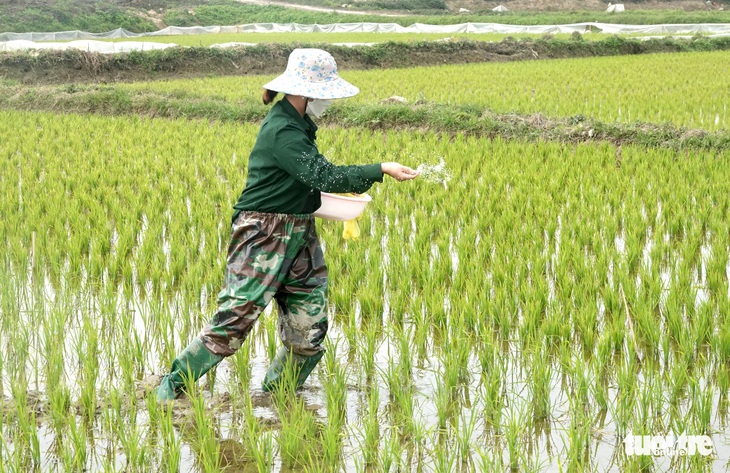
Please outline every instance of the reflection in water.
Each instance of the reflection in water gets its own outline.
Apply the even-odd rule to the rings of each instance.
[[[611,240],[617,256],[605,265],[606,288],[584,307],[570,307],[575,329],[564,331],[565,308],[574,304],[579,271],[586,271],[560,249],[566,231],[559,216],[550,235],[545,232],[542,265],[527,263],[524,274],[506,275],[495,264],[484,274],[484,299],[465,302],[450,291],[437,298],[396,286],[379,305],[363,295],[351,307],[330,307],[329,368],[322,366],[298,395],[279,403],[259,390],[269,359],[275,315],[270,308],[244,348],[218,368],[213,385],[203,381],[198,398],[174,402],[171,441],[158,438],[161,420],[153,416],[146,393],[158,380],[136,381],[188,339],[193,328],[156,327],[158,319],[181,312],[190,302],[173,296],[163,303],[118,284],[112,293],[98,293],[90,288],[62,298],[47,278],[41,294],[30,293],[16,281],[4,289],[18,294],[18,313],[26,326],[45,325],[47,334],[10,333],[2,342],[5,354],[9,343],[32,352],[22,368],[11,356],[3,356],[3,411],[26,414],[33,424],[7,416],[3,424],[3,458],[20,466],[32,466],[37,455],[41,466],[86,464],[92,469],[121,469],[132,457],[158,464],[177,442],[183,471],[200,471],[211,465],[231,471],[258,471],[262,467],[295,472],[301,463],[331,461],[347,471],[359,469],[378,471],[386,465],[407,470],[458,469],[484,471],[509,468],[548,471],[560,465],[591,465],[599,471],[620,471],[649,461],[658,469],[668,469],[672,458],[632,459],[625,456],[622,441],[632,427],[651,433],[706,433],[711,436],[719,459],[728,457],[728,392],[705,388],[709,385],[730,386],[729,350],[715,346],[722,337],[709,322],[699,349],[687,335],[686,324],[701,322],[713,294],[730,291],[726,280],[711,282],[707,265],[716,264],[709,234],[696,248],[696,263],[685,267],[681,257],[666,258],[670,235],[649,230],[641,241],[621,230]],[[447,246],[427,242],[428,270],[451,269],[452,284],[469,261],[458,253],[458,238],[451,234]],[[114,314],[116,329],[126,334],[103,342],[88,335],[107,330],[102,319],[73,324],[88,314]],[[150,349],[150,330],[171,331],[171,345],[160,352]],[[630,279],[620,280],[628,288],[623,296],[618,288],[620,273],[632,253],[640,263]],[[499,292],[500,280],[511,277],[522,282],[510,299]],[[55,374],[43,356],[60,358],[69,369]],[[39,375],[26,389],[19,381],[24,368]],[[543,344],[530,339],[538,320],[546,336]],[[16,451],[15,443],[37,437],[38,446]],[[659,326],[646,325],[640,311],[658,315]],[[342,419],[332,410],[331,396],[342,399]],[[135,400],[121,395],[127,385],[139,386]],[[646,343],[657,330],[669,334],[658,344]],[[700,459],[676,459],[677,465],[697,465]],[[96,378],[83,369],[95,358]],[[715,349],[725,354],[720,363],[711,362]],[[627,330],[627,304],[636,334]],[[488,320],[468,319],[483,311],[491,314]],[[45,390],[51,378],[64,388]],[[384,261],[396,261],[381,244]],[[678,305],[678,294],[694,304]],[[117,376],[118,365],[133,367]],[[528,318],[529,311],[539,311],[540,318]],[[471,328],[466,333],[453,330],[454,326]],[[605,332],[598,342],[590,336]]]

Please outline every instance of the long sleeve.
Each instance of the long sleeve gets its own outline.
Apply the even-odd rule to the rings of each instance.
[[[248,161],[248,173],[245,187],[234,207],[236,212],[245,210],[274,213],[297,214],[314,213],[321,205],[321,192],[365,192],[376,182],[382,182],[383,176],[380,164],[338,166],[331,163],[319,152],[315,143],[317,127],[307,115],[303,117],[285,98],[276,103],[262,125]]]
[[[337,166],[328,161],[317,149],[316,145],[304,134],[298,130],[290,128],[285,128],[277,133],[276,142],[281,144],[276,147],[274,155],[278,167],[300,182],[312,188],[325,192],[352,192],[361,193],[366,191],[376,182],[382,182],[383,176],[380,164],[356,165],[349,165]]]

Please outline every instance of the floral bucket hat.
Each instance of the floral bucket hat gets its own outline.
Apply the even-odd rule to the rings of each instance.
[[[358,93],[359,89],[338,76],[336,63],[332,55],[322,49],[304,48],[299,48],[292,51],[289,57],[286,71],[281,75],[263,86],[266,89],[290,95],[296,95],[316,99],[334,99],[350,97]]]

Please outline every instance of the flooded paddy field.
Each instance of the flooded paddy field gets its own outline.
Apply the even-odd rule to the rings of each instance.
[[[375,185],[356,241],[344,241],[339,222],[318,221],[330,274],[328,352],[299,393],[263,394],[260,381],[279,344],[275,308],[267,310],[241,349],[198,383],[198,388],[171,406],[158,405],[151,391],[170,363],[211,316],[222,284],[232,205],[243,187],[246,157],[256,135],[257,125],[11,112],[0,112],[0,237],[6,244],[0,258],[0,471],[313,471],[726,471],[730,457],[730,439],[727,434],[730,376],[730,222],[730,152],[673,150],[607,144],[530,143],[412,131],[388,132],[333,128],[320,131],[319,148],[336,163],[396,161],[434,171],[436,178]],[[636,435],[649,437],[650,455],[634,443]],[[669,435],[693,442],[667,442]]]

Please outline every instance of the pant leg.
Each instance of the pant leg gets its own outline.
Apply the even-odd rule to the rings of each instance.
[[[326,310],[328,277],[322,249],[314,227],[313,226],[306,245],[296,257],[275,297],[278,305],[279,313],[279,331],[282,342],[292,353],[305,356],[312,356],[324,351],[322,344],[328,329],[328,322]]]
[[[308,229],[307,220],[300,217],[252,212],[242,212],[233,224],[231,242],[228,252],[225,287],[218,295],[218,308],[211,320],[201,331],[199,337],[212,353],[223,356],[230,356],[239,348],[252,329],[255,322],[281,286],[305,240]]]

